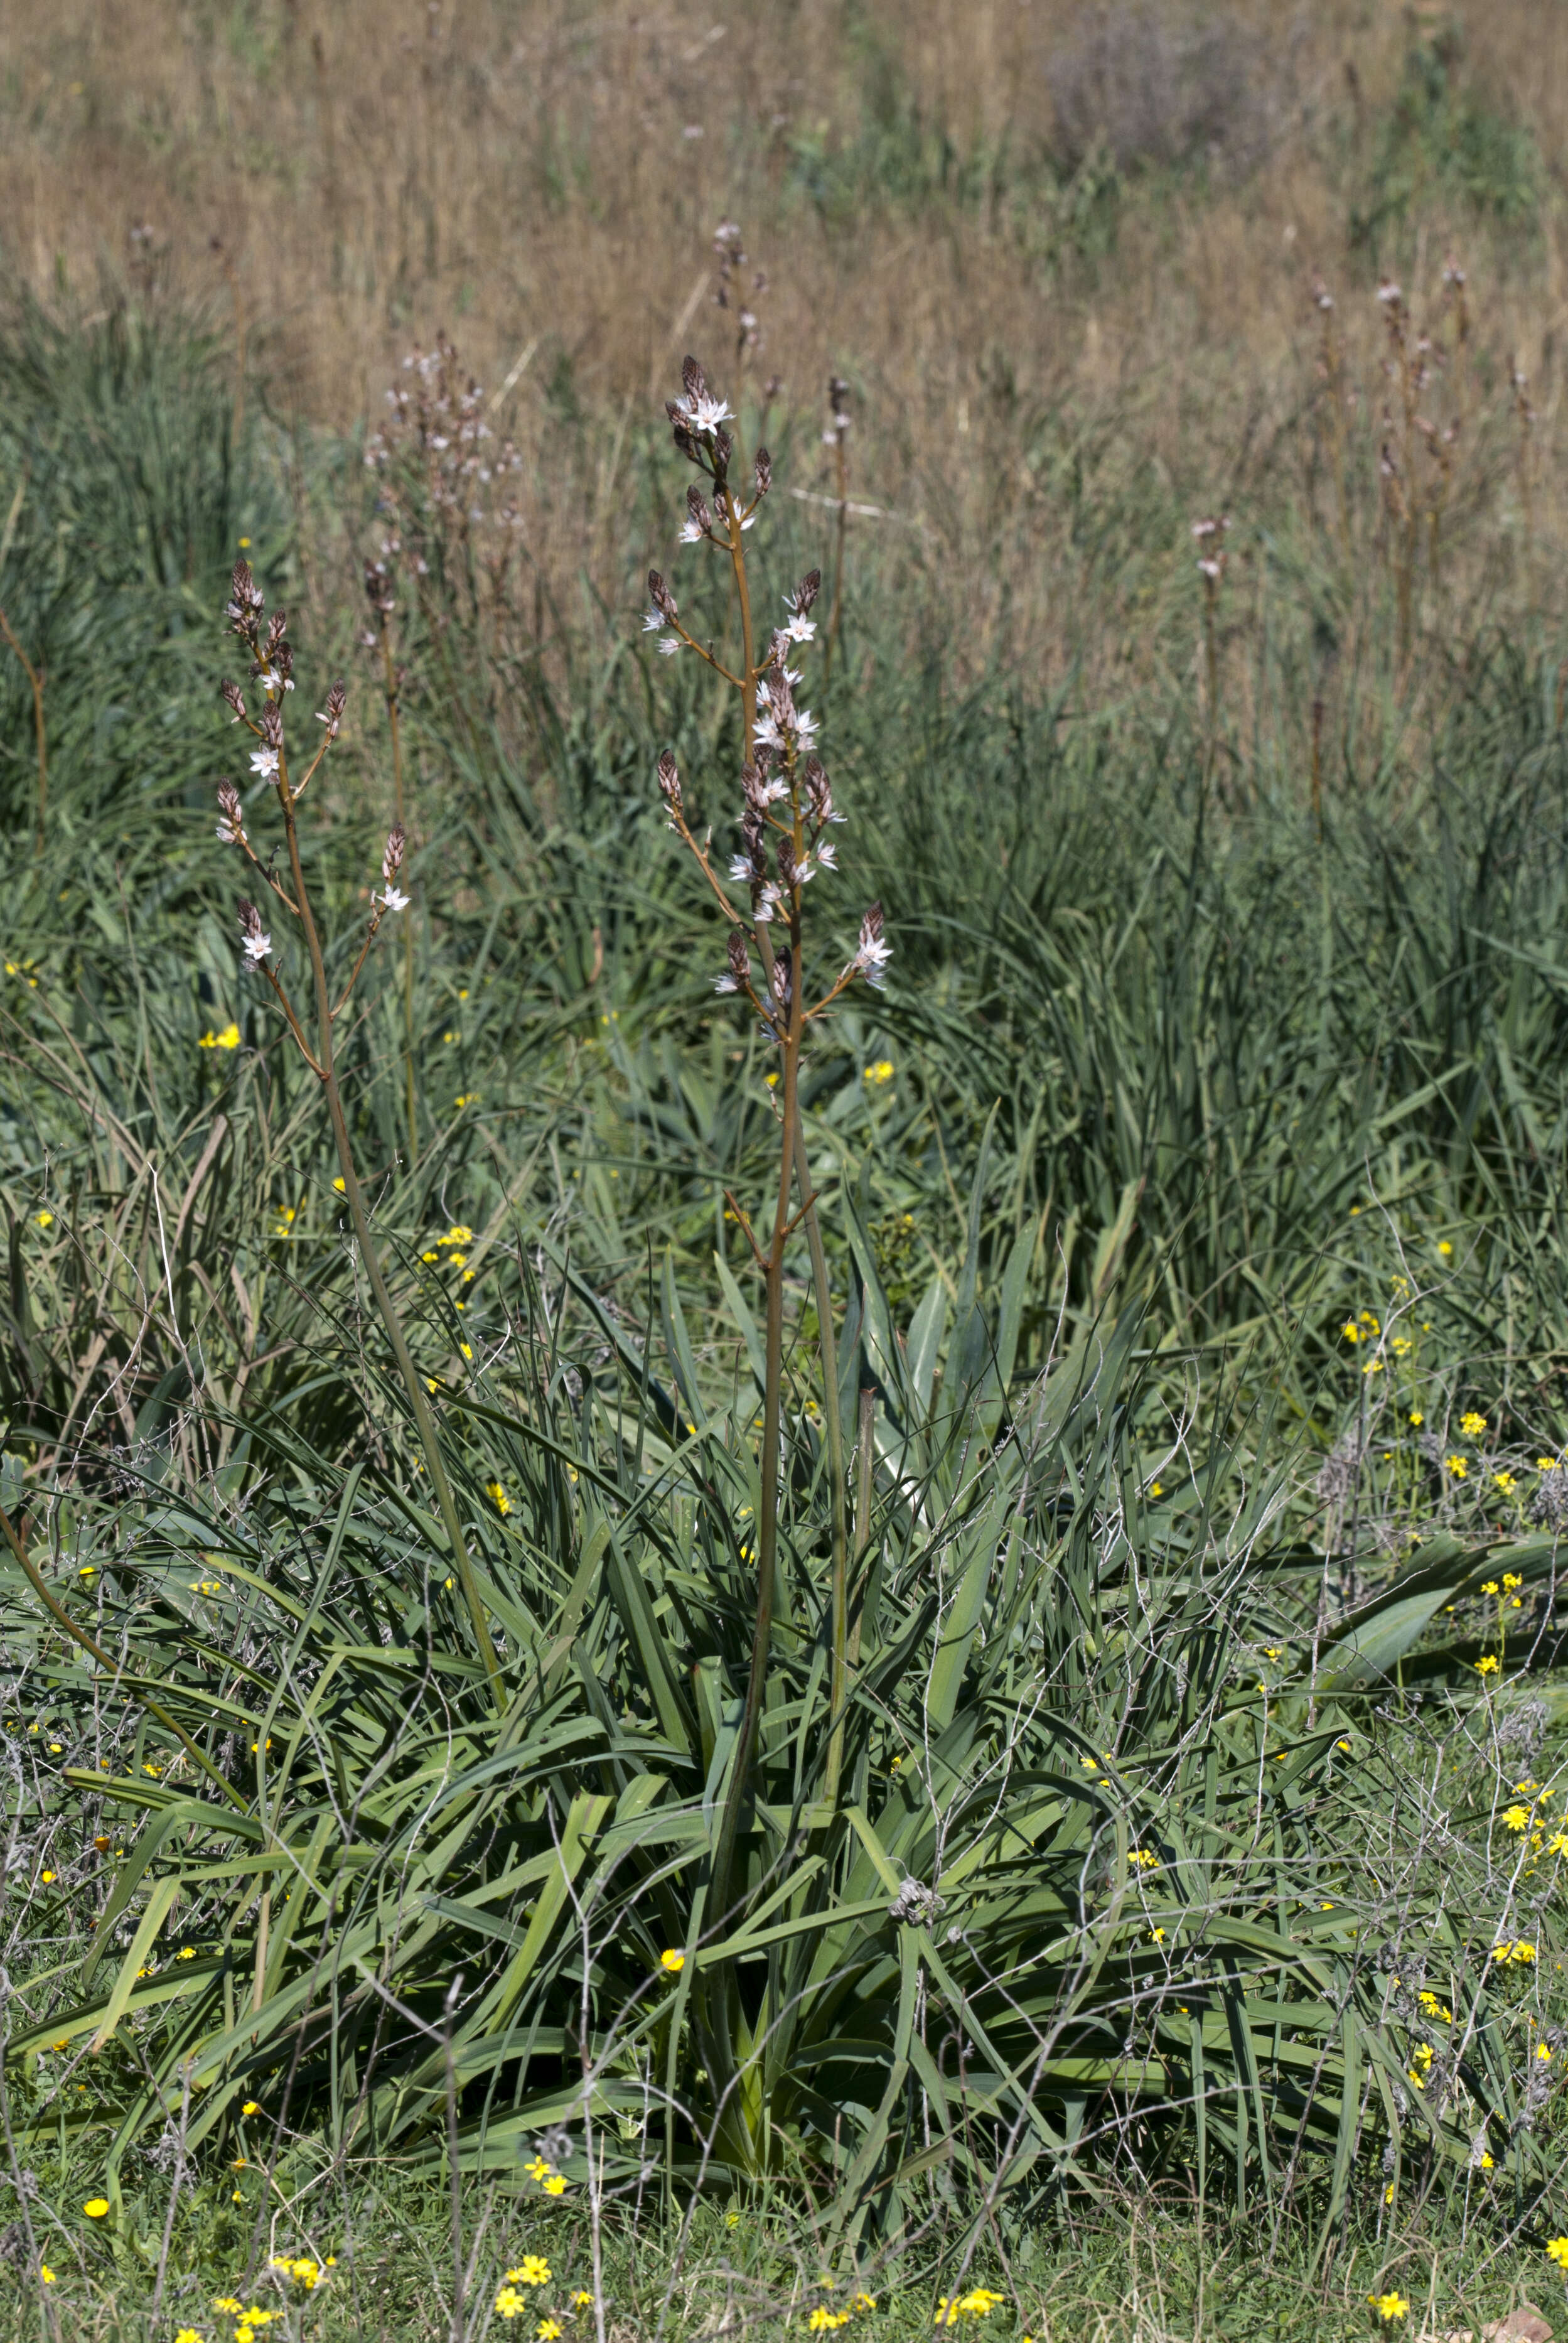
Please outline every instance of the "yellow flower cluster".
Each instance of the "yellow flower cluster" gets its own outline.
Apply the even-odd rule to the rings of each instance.
[[[1006,2299],[1001,2293],[981,2287],[955,2298],[942,2298],[938,2304],[932,2323],[940,2327],[949,2327],[962,2319],[986,2318]]]
[[[268,2264],[269,2268],[288,2277],[307,2292],[314,2291],[325,2277],[326,2269],[336,2258],[329,2258],[328,2264],[323,2265],[309,2258],[273,2257]]]
[[[1405,2318],[1408,2315],[1410,2306],[1408,2300],[1396,2291],[1392,2290],[1382,2295],[1368,2297],[1370,2305],[1378,2317],[1386,2324]]]
[[[485,1484],[485,1493],[491,1502],[498,1514],[504,1517],[509,1514],[512,1507],[502,1483],[497,1480]]]
[[[564,2176],[541,2157],[537,2155],[524,2168],[527,2177],[539,2182],[547,2195],[558,2197],[565,2194],[568,2185]]]
[[[1159,1866],[1159,1856],[1148,1850],[1136,1848],[1130,1851],[1128,1860],[1131,1868],[1149,1869]]]
[[[215,2310],[235,2318],[236,2323],[233,2329],[232,2343],[256,2343],[256,2336],[282,2315],[277,2311],[253,2305],[246,2308],[236,2298],[219,2298],[213,2303]]]
[[[1568,2236],[1562,2236],[1548,2242],[1546,2251],[1550,2258],[1566,2272],[1568,2272]]]
[[[1508,1962],[1523,1965],[1533,1963],[1537,1956],[1537,1948],[1534,1943],[1523,1940],[1509,1941],[1504,1940],[1493,1947],[1491,1956],[1493,1963]]]
[[[209,1031],[198,1040],[198,1048],[231,1051],[239,1046],[241,1038],[237,1024],[232,1022],[220,1031]]]
[[[533,2311],[524,2287],[548,2287],[551,2279],[551,2268],[542,2254],[526,2254],[515,2270],[507,2270],[507,2282],[494,2299],[496,2319],[519,2319]],[[555,2343],[561,2331],[558,2319],[543,2318],[535,2330],[540,2343]]]

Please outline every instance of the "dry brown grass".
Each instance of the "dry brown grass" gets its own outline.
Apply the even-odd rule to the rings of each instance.
[[[736,1],[724,16],[668,0],[592,8],[544,0],[12,0],[0,17],[0,213],[11,269],[50,300],[127,268],[222,298],[221,236],[275,411],[345,426],[375,415],[398,356],[444,325],[488,384],[529,356],[503,410],[531,460],[530,543],[552,576],[581,564],[618,600],[635,557],[620,509],[628,466],[578,446],[573,417],[606,417],[618,451],[688,343],[724,372],[726,326],[708,307],[712,226],[733,214],[770,280],[758,372],[782,377],[782,405],[815,420],[829,368],[855,389],[853,491],[901,517],[881,535],[931,581],[962,592],[975,647],[1020,659],[1043,681],[1091,640],[1096,667],[1148,669],[1171,592],[1198,618],[1185,519],[1226,506],[1245,521],[1313,518],[1291,559],[1310,568],[1328,540],[1329,498],[1307,278],[1319,266],[1340,296],[1360,493],[1352,577],[1332,587],[1347,610],[1383,572],[1376,462],[1383,347],[1372,254],[1349,247],[1348,223],[1418,24],[1392,5],[1182,7],[1143,0],[1092,11],[1068,0]],[[1377,259],[1397,270],[1419,316],[1434,312],[1450,246],[1467,262],[1480,357],[1449,518],[1445,595],[1422,588],[1422,625],[1452,632],[1536,599],[1563,526],[1553,456],[1563,302],[1563,219],[1554,188],[1528,234],[1435,185],[1383,236]],[[1559,155],[1568,134],[1568,18],[1523,0],[1470,0],[1465,86]],[[1111,145],[1129,165],[1112,245],[1070,233],[1070,214]],[[1528,559],[1505,358],[1526,367],[1538,415]],[[1241,562],[1228,588],[1231,633],[1265,588]],[[1084,160],[1064,196],[1036,165],[1048,152]],[[888,126],[883,167],[866,160],[877,120]],[[1226,690],[1251,689],[1231,642]],[[1212,167],[1177,166],[1195,141]]]

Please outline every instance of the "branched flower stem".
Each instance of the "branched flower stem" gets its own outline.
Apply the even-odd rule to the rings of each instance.
[[[290,864],[317,993],[318,1022],[318,1071],[327,1104],[347,1203],[369,1282],[409,1399],[453,1564],[470,1616],[481,1660],[498,1714],[506,1707],[499,1667],[441,1453],[437,1429],[427,1396],[408,1347],[399,1314],[382,1271],[357,1172],[334,1060],[332,1008],[325,960],[300,862],[297,830],[284,768],[280,762],[278,793],[284,810]]]
[[[283,613],[276,613],[263,642],[260,631],[262,599],[246,564],[236,566],[229,613],[236,633],[255,655],[253,672],[267,694],[259,723],[249,716],[240,689],[226,685],[224,694],[236,716],[263,744],[253,763],[272,779],[283,820],[292,896],[266,871],[274,894],[298,920],[311,970],[317,1006],[315,1047],[281,980],[267,963],[273,946],[253,905],[241,903],[240,916],[246,955],[265,974],[307,1063],[323,1086],[340,1167],[341,1182],[371,1289],[407,1392],[455,1574],[468,1610],[477,1651],[497,1711],[504,1714],[506,1701],[496,1652],[442,1455],[434,1416],[379,1260],[355,1164],[336,1063],[334,1029],[348,1001],[386,911],[407,910],[407,900],[397,886],[407,842],[401,821],[390,832],[382,865],[384,893],[375,898],[360,954],[335,1008],[323,949],[304,872],[298,837],[297,806],[338,732],[346,697],[340,683],[328,694],[325,739],[297,788],[291,783],[283,726],[283,693],[291,687],[292,660]],[[239,845],[254,867],[262,868],[246,834],[238,792],[226,781],[219,788],[222,840]]]

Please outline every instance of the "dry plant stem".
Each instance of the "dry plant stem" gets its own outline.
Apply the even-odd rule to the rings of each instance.
[[[246,392],[246,327],[245,307],[238,277],[231,256],[221,242],[214,238],[214,248],[229,291],[234,317],[236,340],[235,392],[231,444],[237,450],[243,437]]]
[[[38,774],[37,781],[35,852],[40,857],[44,851],[47,803],[47,773],[46,739],[44,708],[44,676],[24,650],[14,631],[4,609],[0,608],[0,628],[27,675],[33,696]]]
[[[181,2066],[181,2107],[176,2143],[176,2157],[149,2315],[154,2321],[159,2317],[166,2279],[168,2260],[177,2207],[185,2177],[190,2107],[191,2066],[188,2057]]]
[[[1202,815],[1212,788],[1219,744],[1219,696],[1216,633],[1217,589],[1213,579],[1204,578],[1203,624],[1208,724],[1199,820],[1201,828]]]
[[[833,655],[840,624],[841,597],[847,526],[847,497],[848,484],[847,456],[844,433],[841,429],[837,435],[835,458],[838,508],[836,523],[833,584],[829,615],[824,640],[823,685],[825,692],[830,677]]]
[[[347,1202],[367,1273],[408,1396],[454,1566],[468,1609],[479,1653],[498,1714],[504,1714],[506,1704],[498,1664],[440,1452],[436,1425],[395,1304],[382,1272],[357,1175],[335,1065],[333,1041],[333,1011],[324,957],[305,883],[286,764],[279,756],[277,793],[284,818],[291,875],[316,987],[319,1040],[314,1063],[326,1094]]]
[[[204,1773],[242,1814],[250,1811],[246,1802],[207,1757],[198,1745],[145,1685],[101,1648],[95,1640],[76,1625],[55,1596],[35,1565],[21,1537],[4,1509],[0,1507],[0,1529],[31,1586],[65,1633],[104,1667],[116,1683],[123,1683],[176,1739]]]
[[[414,948],[412,925],[405,920],[403,931],[406,1111],[411,1166],[418,1153],[416,1083],[414,1061]],[[393,763],[395,820],[406,828],[398,688],[386,613],[379,612],[380,637]]]
[[[826,1770],[825,1802],[829,1813],[836,1808],[842,1770],[848,1681],[847,1634],[848,1579],[846,1478],[842,1425],[838,1390],[838,1364],[828,1267],[809,1173],[800,1118],[797,1108],[793,1134],[797,1177],[802,1201],[801,1221],[807,1235],[817,1303],[829,1473],[831,1523],[830,1636],[831,1640],[830,1708],[832,1722]]]
[[[874,1421],[876,1393],[873,1387],[862,1387],[859,1393],[857,1439],[857,1485],[855,1534],[855,1556],[857,1570],[863,1568],[870,1537],[870,1521],[874,1468]],[[857,1615],[848,1651],[848,1666],[851,1670],[858,1664],[864,1600]]]

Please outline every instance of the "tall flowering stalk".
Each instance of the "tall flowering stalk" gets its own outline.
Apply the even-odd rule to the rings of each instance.
[[[368,1279],[407,1393],[453,1563],[471,1617],[477,1645],[498,1709],[504,1706],[498,1665],[439,1449],[433,1415],[377,1252],[352,1153],[335,1057],[335,1031],[386,917],[405,911],[410,900],[398,885],[406,850],[405,829],[397,821],[387,836],[381,861],[381,891],[374,892],[367,929],[347,980],[336,1001],[299,853],[298,807],[340,732],[346,702],[345,685],[335,681],[317,719],[325,730],[298,780],[291,773],[285,713],[286,696],[294,689],[292,649],[286,639],[286,613],[276,609],[263,626],[264,598],[247,563],[236,561],[225,616],[251,659],[250,683],[262,695],[253,715],[241,686],[226,681],[221,689],[236,722],[246,726],[258,744],[249,758],[254,775],[273,788],[283,822],[288,883],[256,851],[248,834],[240,791],[229,779],[219,782],[219,840],[238,850],[298,929],[311,970],[316,1004],[314,1020],[293,1001],[276,968],[272,935],[255,902],[241,899],[238,916],[244,960],[268,985],[305,1060],[322,1085],[332,1125],[345,1193]]]
[[[733,668],[682,625],[676,598],[659,571],[648,573],[652,606],[643,624],[666,655],[694,652],[740,698],[742,722],[738,849],[722,871],[714,864],[711,830],[699,838],[690,823],[675,759],[666,751],[657,771],[670,824],[696,861],[729,930],[726,963],[716,990],[743,997],[757,1013],[763,1037],[777,1053],[780,1147],[771,1227],[765,1242],[735,1196],[729,1199],[766,1283],[765,1364],[755,1626],[745,1710],[713,1863],[710,1911],[724,1911],[739,1824],[759,1730],[775,1601],[781,1414],[785,1247],[793,1232],[803,1227],[811,1254],[820,1338],[832,1512],[830,1736],[827,1778],[829,1803],[837,1796],[847,1691],[847,1538],[844,1463],[830,1294],[799,1107],[799,1068],[806,1032],[858,979],[880,985],[889,957],[879,902],[864,911],[855,950],[812,999],[806,968],[804,904],[809,885],[838,866],[833,830],[842,820],[817,745],[818,719],[795,699],[802,671],[791,663],[814,640],[820,571],[811,569],[785,598],[786,622],[762,633],[754,614],[745,539],[772,484],[770,457],[760,447],[744,484],[731,478],[736,454],[729,407],[711,392],[700,365],[686,357],[681,397],[667,404],[676,447],[709,486],[689,485],[680,542],[705,548],[729,565],[742,639]]]

